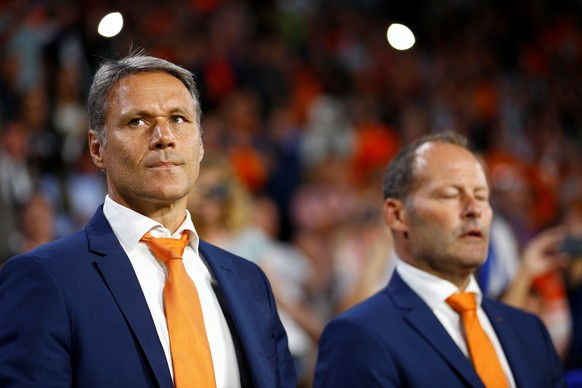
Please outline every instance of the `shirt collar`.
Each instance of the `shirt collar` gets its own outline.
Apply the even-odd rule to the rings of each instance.
[[[192,221],[190,213],[186,209],[186,216],[184,221],[173,234],[160,223],[112,200],[108,194],[105,199],[103,210],[104,214],[111,226],[116,236],[120,241],[121,245],[125,247],[130,251],[135,248],[144,235],[149,231],[155,238],[164,237],[179,238],[185,229],[189,234],[189,244],[198,255],[199,238]]]
[[[396,264],[396,269],[401,277],[427,304],[433,310],[443,303],[451,295],[461,291],[454,284],[439,277],[417,268],[399,259]],[[480,305],[482,298],[482,293],[473,275],[471,275],[468,285],[464,291],[475,293],[475,298],[478,305]]]

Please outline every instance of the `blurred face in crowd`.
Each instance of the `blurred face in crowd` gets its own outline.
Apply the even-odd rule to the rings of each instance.
[[[192,96],[182,82],[171,75],[161,72],[144,72],[126,76],[116,83],[108,95],[108,110],[105,121],[106,144],[102,145],[94,134],[90,134],[91,154],[96,165],[106,172],[109,194],[114,201],[147,215],[159,210],[178,205],[185,208],[187,197],[198,176],[200,162],[203,156],[203,148]]]
[[[480,164],[470,151],[457,145],[441,142],[428,142],[419,147],[414,154],[414,184],[411,193],[403,200],[388,198],[385,203],[385,218],[388,225],[395,233],[398,253],[403,260],[416,267],[452,282],[460,288],[464,288],[471,273],[484,262],[487,256],[490,226],[492,218],[492,212],[489,202],[489,189],[484,172]]]
[[[225,213],[230,197],[230,189],[226,180],[224,172],[217,167],[211,166],[202,169],[198,180],[194,189],[189,196],[188,208],[192,215],[193,219],[202,225],[223,226]]]

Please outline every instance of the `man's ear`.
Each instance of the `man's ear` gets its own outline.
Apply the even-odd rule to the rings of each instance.
[[[88,137],[88,141],[89,151],[91,155],[93,161],[96,166],[101,170],[105,170],[102,154],[101,155],[102,146],[101,142],[99,138],[94,130],[89,130]]]
[[[199,163],[202,162],[204,155],[204,146],[202,140],[203,139],[200,139],[200,143],[199,158]]]
[[[407,220],[407,211],[404,203],[400,200],[393,198],[389,198],[385,200],[383,212],[384,220],[389,229],[393,230],[394,232],[399,233],[407,234],[408,229]]]

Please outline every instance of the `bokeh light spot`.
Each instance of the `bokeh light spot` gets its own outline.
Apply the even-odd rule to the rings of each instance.
[[[390,25],[387,31],[387,39],[389,44],[394,48],[398,50],[407,50],[411,48],[415,43],[415,39],[414,35],[410,29],[406,25],[395,23]]]
[[[121,30],[123,26],[123,18],[120,12],[113,12],[103,17],[99,24],[98,29],[98,33],[103,36],[109,38],[117,35]]]

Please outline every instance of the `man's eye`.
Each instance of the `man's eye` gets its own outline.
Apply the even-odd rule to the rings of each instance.
[[[486,202],[489,201],[489,196],[487,195],[476,195],[475,198],[480,201]]]
[[[458,192],[454,191],[446,191],[444,192],[443,192],[439,195],[443,198],[456,198],[458,194]]]
[[[131,120],[127,123],[131,126],[137,126],[142,124],[143,122],[143,120],[138,118],[136,118]]]
[[[172,116],[170,120],[173,123],[177,123],[177,124],[185,122],[185,121],[184,117],[180,116]]]

